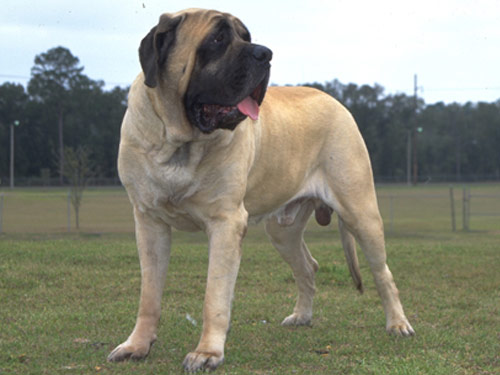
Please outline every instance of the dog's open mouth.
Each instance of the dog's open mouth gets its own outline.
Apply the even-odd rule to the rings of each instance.
[[[224,128],[233,130],[239,122],[240,122],[247,116],[253,120],[257,120],[259,115],[259,107],[264,97],[265,91],[266,79],[256,87],[252,93],[234,105],[204,104],[195,104],[194,109],[195,119],[199,126],[200,130],[207,133],[211,132],[217,128]]]
[[[239,111],[246,116],[250,117],[252,120],[257,121],[259,114],[259,106],[263,99],[263,88],[264,82],[261,82],[254,91],[240,102],[236,106]]]

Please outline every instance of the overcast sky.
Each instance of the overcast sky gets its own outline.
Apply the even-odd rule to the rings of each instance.
[[[281,0],[277,1],[263,0],[240,1],[236,0],[71,0],[1,0],[0,23],[0,84],[6,81],[26,83],[30,76],[35,55],[57,46],[68,47],[85,68],[84,73],[93,79],[103,79],[110,87],[116,85],[125,86],[131,83],[140,69],[137,52],[140,41],[157,21],[162,12],[171,12],[190,7],[212,8],[232,13],[241,19],[251,31],[253,42],[265,45],[274,51],[270,82],[277,84],[296,84],[316,81],[322,83],[336,79],[343,83],[370,84],[377,83],[385,87],[387,95],[401,92],[412,95],[414,74],[418,75],[419,94],[428,104],[440,101],[448,102],[486,101],[491,102],[500,99],[500,0],[421,0],[417,1],[395,0]]]

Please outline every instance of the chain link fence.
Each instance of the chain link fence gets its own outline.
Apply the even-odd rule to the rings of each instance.
[[[395,185],[384,185],[377,188],[379,205],[387,235],[407,235],[411,233],[466,231],[500,231],[500,184],[481,184],[470,187],[451,187],[443,185],[439,186],[412,188]],[[74,211],[69,198],[69,190],[62,188],[15,188],[17,189],[0,191],[0,233],[59,233],[76,231]],[[121,187],[92,187],[85,190],[80,210],[80,233],[132,233],[134,229],[132,208],[125,190]]]
[[[74,210],[70,203],[69,190],[60,188],[24,188],[0,192],[0,233],[53,233],[76,232]],[[104,188],[90,188],[84,191],[83,197],[80,209],[80,232],[89,233],[96,233],[133,232],[134,225],[131,205],[124,189],[115,187],[111,188]]]

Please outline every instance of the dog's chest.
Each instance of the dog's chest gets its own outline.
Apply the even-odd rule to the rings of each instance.
[[[142,154],[132,153],[125,147],[121,147],[122,166],[120,172],[120,176],[136,209],[160,219],[173,227],[184,230],[200,230],[200,222],[191,214],[187,203],[199,190],[201,184],[197,175],[197,167],[199,163],[196,153],[192,153],[191,145],[187,144],[171,151],[169,156],[164,149]]]
[[[189,198],[196,194],[199,188],[199,184],[187,168],[181,167],[174,168],[169,166],[160,168],[151,176],[147,185],[147,189],[143,189],[137,202],[137,205],[140,210],[158,218],[177,229],[190,231],[201,229],[201,223],[193,215],[188,208],[187,202]]]

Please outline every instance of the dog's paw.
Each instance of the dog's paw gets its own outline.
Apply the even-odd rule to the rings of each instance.
[[[142,343],[134,345],[127,341],[118,346],[108,355],[107,360],[109,362],[119,362],[127,360],[140,360],[145,358],[149,353],[151,347],[154,342],[148,343]]]
[[[308,315],[302,315],[297,313],[293,313],[293,314],[284,319],[281,324],[283,326],[307,326],[311,325],[312,316]]]
[[[386,329],[388,333],[397,336],[408,337],[416,335],[414,330],[406,318],[404,318],[390,324],[389,323]]]
[[[186,372],[195,372],[205,370],[212,371],[216,369],[224,360],[224,355],[219,353],[197,352],[196,351],[188,354],[185,358],[183,362],[183,367]]]

